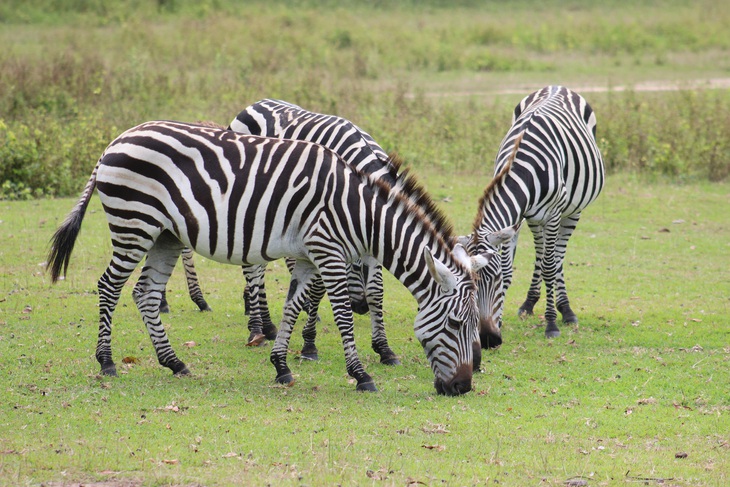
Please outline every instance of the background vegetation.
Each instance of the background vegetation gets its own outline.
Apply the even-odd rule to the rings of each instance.
[[[657,2],[610,1],[597,3],[561,0],[504,2],[338,2],[316,1],[258,2],[161,0],[108,2],[91,0],[33,1],[8,0],[0,6],[0,149],[0,197],[10,198],[76,194],[105,146],[121,131],[149,119],[213,120],[226,124],[245,106],[267,96],[281,98],[314,110],[343,115],[365,128],[388,150],[399,150],[415,167],[487,174],[499,141],[508,126],[513,105],[532,90],[553,82],[582,89],[598,114],[600,143],[610,172],[632,171],[679,180],[724,180],[730,172],[730,96],[727,89],[695,91],[696,82],[729,77],[730,13],[720,0]],[[644,93],[631,88],[649,80],[655,90],[678,86],[684,91]],[[593,93],[594,89],[629,88],[607,94]]]
[[[96,486],[181,485],[609,485],[624,484],[725,486],[730,469],[729,280],[726,264],[729,246],[730,95],[725,83],[730,74],[730,13],[722,0],[581,2],[576,0],[457,1],[435,0],[372,1],[96,0],[4,0],[0,12],[0,201],[0,212],[0,485]],[[514,315],[528,287],[532,256],[531,238],[521,237],[514,284],[507,298],[503,347],[486,355],[473,393],[457,398],[435,397],[429,367],[412,331],[414,302],[403,286],[387,276],[385,306],[389,337],[404,365],[394,368],[381,367],[368,347],[368,320],[358,316],[355,328],[363,361],[380,389],[379,394],[356,394],[346,375],[340,341],[329,310],[323,307],[319,363],[290,361],[298,382],[293,388],[274,387],[268,347],[246,349],[240,271],[198,258],[199,276],[214,313],[200,315],[186,297],[182,273],[176,272],[170,285],[173,313],[164,319],[173,345],[194,376],[178,381],[158,365],[128,288],[115,314],[114,355],[122,373],[118,381],[100,377],[93,356],[97,330],[96,282],[111,256],[105,220],[97,199],[93,199],[66,280],[51,288],[43,268],[48,240],[73,203],[104,147],[123,130],[150,119],[213,120],[226,125],[243,107],[268,96],[351,118],[388,149],[401,152],[463,234],[469,230],[476,201],[490,177],[494,155],[517,102],[530,91],[553,82],[582,91],[597,113],[599,142],[610,174],[605,192],[585,213],[568,250],[567,280],[581,325],[563,328],[562,338],[545,342],[539,316],[522,323]],[[279,318],[288,278],[283,265],[273,264],[267,280],[275,320]]]

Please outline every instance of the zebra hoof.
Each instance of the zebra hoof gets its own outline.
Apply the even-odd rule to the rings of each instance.
[[[264,344],[266,340],[266,336],[264,334],[258,333],[260,334],[251,334],[247,343],[246,342],[246,346],[251,347],[255,347],[260,346]]]
[[[358,383],[356,387],[356,390],[360,392],[378,392],[378,390],[373,381],[369,381],[369,382]]]
[[[212,309],[207,303],[203,303],[198,305],[200,311],[203,312],[211,312],[212,310]]]
[[[263,331],[262,329],[264,335],[267,340],[275,340],[277,336],[277,329],[275,325],[271,324],[272,325],[267,325],[263,327]]]
[[[561,334],[560,330],[556,328],[552,329],[548,327],[545,332],[545,337],[548,339],[558,338]]]
[[[282,385],[291,386],[295,383],[295,380],[290,372],[276,377],[275,382]]]
[[[388,357],[381,357],[381,361],[380,359],[381,364],[389,366],[396,366],[401,365],[401,363],[397,357],[398,356],[390,356]]]
[[[518,311],[518,317],[523,320],[525,320],[532,316],[534,316],[534,313],[532,309],[528,309],[520,308]]]
[[[163,314],[167,314],[170,313],[170,308],[168,304],[166,303],[161,303],[160,307],[159,308],[159,313]]]
[[[118,377],[118,376],[114,362],[106,365],[102,365],[100,374],[104,376],[114,377]]]
[[[184,366],[182,369],[176,372],[173,371],[173,376],[178,377],[183,377],[192,375],[188,368]]]
[[[314,352],[315,353],[306,353],[302,352],[299,356],[300,359],[310,361],[317,361],[319,360],[318,353]]]

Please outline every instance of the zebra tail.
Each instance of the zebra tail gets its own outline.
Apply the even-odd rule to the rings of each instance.
[[[94,190],[96,186],[96,177],[99,164],[97,163],[87,183],[79,200],[73,209],[55,232],[50,242],[51,246],[48,256],[46,270],[50,269],[51,273],[51,282],[56,283],[61,275],[65,276],[70,261],[70,257],[76,240],[80,230],[82,221]]]

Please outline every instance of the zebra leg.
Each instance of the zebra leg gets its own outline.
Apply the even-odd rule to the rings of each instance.
[[[366,288],[367,271],[366,267],[361,260],[350,264],[348,271],[348,292],[350,297],[351,305],[353,312],[362,315],[366,314],[369,310]]]
[[[307,293],[316,274],[316,268],[308,261],[299,261],[293,270],[287,299],[285,303],[279,331],[271,351],[270,360],[276,370],[276,382],[282,384],[292,384],[294,379],[287,365],[287,356],[289,344],[294,325],[308,297]]]
[[[534,315],[534,307],[540,298],[543,275],[542,272],[543,261],[545,250],[545,234],[544,225],[537,223],[527,222],[533,235],[535,251],[535,258],[533,274],[530,286],[525,300],[518,310],[518,315],[523,318]]]
[[[275,339],[277,331],[276,327],[271,321],[270,315],[266,298],[264,281],[265,275],[266,265],[248,265],[242,267],[243,273],[247,283],[246,288],[248,292],[250,311],[248,326],[250,334],[247,342],[247,346],[255,346],[263,344],[266,339]]]
[[[168,338],[160,319],[160,298],[183,248],[183,244],[175,237],[166,232],[161,235],[149,251],[145,264],[139,279],[133,290],[133,298],[141,314],[156,353],[160,365],[170,368],[174,375],[189,375],[189,371],[183,362],[179,360],[171,346]]]
[[[380,357],[380,362],[385,365],[400,365],[399,359],[389,346],[385,330],[383,308],[383,281],[382,266],[375,261],[373,263],[363,264],[363,273],[366,277],[366,293],[367,305],[370,311],[372,332],[371,337],[371,344],[372,348]]]
[[[366,373],[357,353],[354,337],[354,329],[353,316],[348,293],[346,273],[348,268],[345,262],[328,255],[320,258],[314,257],[331,304],[336,323],[340,332],[345,354],[347,373],[357,380],[356,391],[378,391],[370,375]]]
[[[185,272],[189,295],[192,301],[199,307],[200,311],[212,311],[212,310],[205,300],[201,289],[195,268],[193,258],[193,250],[187,247],[182,250],[182,260]]]
[[[318,354],[318,350],[315,343],[316,339],[316,327],[318,320],[317,314],[309,314],[308,318],[302,333],[304,344],[300,356],[302,359],[315,361],[319,359]],[[310,308],[318,309],[319,304],[324,296],[325,290],[324,286],[320,277],[317,274],[313,279],[308,295],[309,296]]]
[[[545,334],[546,338],[555,338],[560,336],[560,331],[557,325],[557,314],[555,308],[554,296],[555,282],[557,272],[557,268],[555,246],[559,229],[559,219],[550,220],[545,229],[545,250],[542,262],[542,275],[545,282],[546,292],[546,309],[545,313],[546,327]]]
[[[160,305],[160,313],[168,313],[170,312],[170,308],[168,302],[166,298],[166,291],[165,289],[162,293]]]
[[[568,241],[572,235],[576,227],[580,217],[580,212],[567,217],[563,218],[561,222],[558,238],[556,245],[556,261],[557,265],[556,286],[556,306],[562,317],[562,322],[566,324],[578,324],[578,318],[571,308],[569,302],[564,275],[564,259],[566,254]]]
[[[117,376],[116,368],[112,358],[111,340],[112,326],[112,318],[122,290],[134,270],[144,257],[152,241],[133,235],[112,233],[112,243],[118,240],[128,243],[123,247],[114,247],[111,261],[104,273],[98,281],[99,309],[99,327],[98,338],[95,356],[101,367],[100,374],[110,376]]]

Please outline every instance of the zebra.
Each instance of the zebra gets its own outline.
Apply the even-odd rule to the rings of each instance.
[[[566,324],[577,323],[577,317],[570,306],[563,273],[563,263],[569,238],[575,230],[582,211],[597,198],[604,185],[604,165],[596,141],[596,118],[592,109],[582,96],[562,86],[547,86],[525,97],[515,108],[511,127],[501,143],[496,159],[494,179],[487,185],[481,198],[468,248],[473,252],[501,252],[500,259],[492,259],[480,272],[478,299],[480,310],[480,335],[482,346],[490,340],[501,344],[501,322],[505,294],[511,283],[519,229],[525,219],[534,237],[536,256],[531,284],[525,300],[518,312],[521,317],[533,314],[534,306],[540,297],[542,280],[546,287],[545,337],[552,338],[560,336],[555,306]]]
[[[245,108],[233,120],[227,128],[240,133],[315,142],[333,150],[353,167],[387,185],[396,186],[398,179],[398,167],[370,135],[348,120],[337,116],[317,113],[305,110],[299,106],[282,100],[263,99]],[[361,314],[370,311],[372,332],[371,347],[380,357],[380,362],[387,365],[396,365],[400,363],[397,356],[388,344],[383,321],[383,287],[382,268],[379,264],[369,268],[356,261],[348,274],[348,287],[353,310]],[[247,283],[257,292],[247,292],[246,296],[252,301],[250,307],[252,311],[249,319],[250,341],[275,329],[270,318],[265,291],[264,274],[265,266],[253,266],[244,269]],[[315,343],[316,335],[317,309],[311,305],[308,310],[309,317],[302,332],[304,343],[299,357],[312,360],[319,358]],[[287,262],[291,270],[291,259]]]
[[[317,142],[335,151],[348,163],[359,170],[389,185],[397,185],[398,172],[388,155],[370,135],[348,120],[340,117],[307,111],[297,105],[274,99],[263,99],[245,108],[233,120],[227,128],[240,133]],[[371,347],[380,357],[380,362],[387,365],[397,365],[401,363],[388,344],[383,321],[383,292],[382,267],[378,265],[371,269],[356,262],[349,273],[348,287],[353,311],[362,314],[370,311],[372,332]],[[243,271],[247,284],[244,297],[250,315],[248,324],[249,332],[248,345],[256,345],[262,343],[264,339],[275,340],[277,330],[270,317],[265,290],[265,265],[259,266],[244,266]],[[309,317],[302,332],[304,343],[299,357],[312,360],[318,359],[318,351],[315,344],[316,336],[317,308],[307,307]],[[182,255],[191,297],[197,304],[196,296],[202,296],[196,277],[191,253],[184,251]],[[293,259],[287,259],[289,270],[293,270]],[[165,305],[163,295],[163,310]]]
[[[356,390],[373,391],[378,390],[358,358],[353,335],[353,319],[347,294],[346,263],[362,257],[368,264],[377,260],[407,287],[419,304],[413,329],[425,352],[434,375],[434,386],[438,394],[459,395],[471,390],[473,345],[478,319],[475,273],[487,264],[489,256],[469,256],[461,244],[454,244],[453,228],[407,171],[401,175],[403,193],[371,180],[342,161],[335,153],[315,143],[246,135],[194,124],[154,120],[129,129],[111,142],[98,161],[76,205],[53,235],[47,263],[54,283],[67,272],[71,254],[93,191],[97,189],[109,224],[113,252],[111,262],[98,281],[99,303],[99,334],[95,354],[103,375],[117,375],[111,348],[112,316],[124,285],[145,255],[146,261],[132,294],[152,341],[159,363],[181,376],[191,373],[173,350],[160,320],[159,307],[162,292],[184,246],[213,260],[234,265],[260,264],[289,255],[297,258],[283,320],[270,356],[278,383],[291,384],[294,380],[286,364],[288,340],[304,296],[314,294],[314,275],[319,274],[328,295],[342,339],[347,371],[357,382]]]

